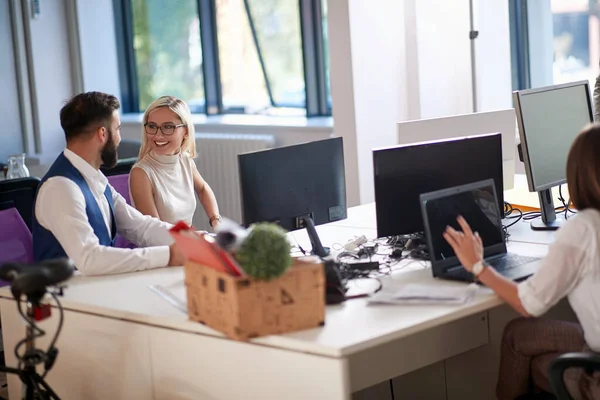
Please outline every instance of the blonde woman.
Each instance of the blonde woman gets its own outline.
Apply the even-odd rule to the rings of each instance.
[[[193,159],[196,155],[195,144],[195,132],[189,108],[183,101],[171,96],[163,96],[154,101],[147,109],[143,118],[143,126],[142,143],[137,163],[133,167],[130,174],[130,189],[132,205],[143,214],[152,216],[173,224],[179,221],[183,221],[191,225],[196,206],[196,193],[209,219],[210,224],[213,229],[221,220],[217,203],[213,191],[200,174]]]

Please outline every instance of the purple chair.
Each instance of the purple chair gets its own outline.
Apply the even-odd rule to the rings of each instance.
[[[129,174],[121,174],[119,175],[107,176],[107,178],[112,187],[120,194],[123,196],[127,203],[127,204],[131,205],[129,189]]]
[[[131,205],[129,189],[129,174],[122,174],[118,175],[106,176],[111,186],[120,194],[121,194],[128,204]],[[136,248],[137,246],[118,234],[116,235],[115,242],[115,247],[122,248]]]
[[[15,207],[0,211],[0,265],[11,262],[26,263],[30,263],[34,261],[33,252],[32,234]],[[8,285],[10,283],[0,279],[0,287]]]

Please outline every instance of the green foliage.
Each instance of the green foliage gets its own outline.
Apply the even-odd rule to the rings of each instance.
[[[187,102],[196,104],[204,102],[203,61],[197,0],[122,0],[131,2],[133,22],[133,46],[139,95],[139,108],[143,112],[151,102],[162,95],[173,95]],[[298,0],[250,0],[248,4],[270,84],[276,101],[285,101],[286,97],[302,95],[304,91],[304,76],[299,8]],[[263,92],[257,93],[253,81],[264,81],[243,0],[215,0],[222,91],[226,103],[238,104],[253,103]]]
[[[285,101],[281,97],[288,91],[304,90],[304,74],[299,7],[297,0],[255,0],[249,2],[252,17],[255,25],[258,41],[264,57],[266,70],[272,89],[276,101]]]
[[[292,261],[290,254],[291,247],[282,228],[272,223],[259,223],[252,226],[249,234],[242,244],[239,250],[236,252],[235,257],[244,271],[250,276],[263,280],[270,280],[283,275],[290,266]]]
[[[204,98],[201,68],[201,60],[192,60],[190,56],[190,47],[200,50],[198,13],[196,0],[127,0],[132,2],[133,26],[134,36],[133,41],[135,53],[136,69],[139,91],[139,108],[143,112],[151,102],[162,95],[173,95],[185,101],[194,98]],[[189,46],[191,41],[198,40],[198,46]]]

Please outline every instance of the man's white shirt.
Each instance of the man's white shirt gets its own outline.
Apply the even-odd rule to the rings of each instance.
[[[84,196],[78,185],[66,177],[54,176],[45,181],[39,189],[35,205],[35,215],[39,224],[53,234],[81,273],[87,275],[98,275],[128,272],[167,266],[170,255],[169,246],[173,241],[168,232],[172,225],[149,216],[145,216],[127,204],[124,198],[110,186],[114,206],[114,216],[119,234],[140,247],[136,249],[122,249],[100,245],[98,238],[88,220]],[[109,182],[105,176],[72,151],[65,149],[64,155],[83,176],[98,204],[110,236],[112,226],[109,203],[104,193]]]

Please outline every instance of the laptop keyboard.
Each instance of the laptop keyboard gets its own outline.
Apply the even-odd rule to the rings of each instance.
[[[524,256],[513,254],[509,254],[504,257],[490,260],[485,260],[499,272],[504,271],[538,260],[539,258],[536,257]]]

